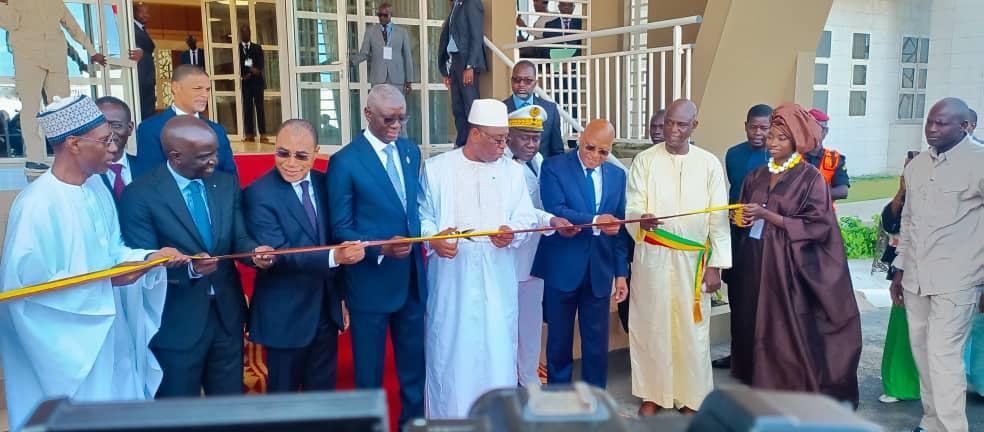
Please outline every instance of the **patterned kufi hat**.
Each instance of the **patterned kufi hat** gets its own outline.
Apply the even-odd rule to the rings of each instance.
[[[82,95],[63,98],[55,96],[52,103],[45,107],[36,117],[48,144],[60,144],[67,136],[80,136],[99,126],[106,121],[104,115],[91,98]]]

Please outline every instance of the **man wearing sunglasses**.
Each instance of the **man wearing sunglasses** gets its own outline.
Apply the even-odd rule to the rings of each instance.
[[[126,153],[126,144],[133,131],[134,126],[129,106],[123,101],[112,96],[104,96],[96,100],[96,104],[103,113],[110,128],[118,140],[113,160],[107,172],[100,174],[101,179],[112,194],[115,201],[119,200],[126,185],[131,184],[133,177],[131,168],[135,163],[136,157]]]
[[[343,281],[337,273],[338,266],[358,263],[364,256],[364,248],[359,241],[337,250],[280,256],[271,268],[257,272],[250,310],[249,339],[266,347],[269,373],[268,392],[325,391],[334,389],[336,376],[337,336],[347,329],[347,317],[343,312],[341,287]],[[318,150],[316,129],[307,120],[291,119],[282,124],[276,138],[275,167],[244,190],[244,214],[248,230],[258,242],[280,249],[319,246],[337,243],[328,228],[328,213],[327,186],[324,173],[312,170]]]
[[[564,153],[565,148],[560,129],[560,118],[556,104],[547,100],[537,97],[535,92],[537,87],[537,71],[535,65],[527,60],[521,60],[514,65],[511,77],[511,84],[512,94],[503,101],[510,112],[526,107],[537,105],[545,112],[546,119],[543,123],[543,129],[541,137],[539,152],[546,158]]]
[[[367,128],[350,143],[332,156],[327,175],[328,205],[332,235],[336,241],[357,241],[419,236],[421,232],[417,196],[421,157],[419,147],[412,141],[399,137],[402,122],[406,117],[406,100],[399,87],[381,83],[370,90],[364,114],[368,122]],[[356,387],[361,388],[382,388],[388,328],[391,335],[400,387],[401,409],[399,424],[424,415],[424,314],[427,292],[421,249],[418,243],[365,247],[365,259],[346,268],[346,304],[350,313]]]
[[[614,224],[597,228],[581,230],[575,237],[549,236],[542,238],[531,273],[544,280],[544,309],[548,330],[546,353],[548,384],[571,383],[573,376],[573,343],[575,315],[579,319],[582,359],[582,381],[604,389],[607,381],[608,338],[610,301],[623,302],[627,296],[627,263],[628,243],[621,225]],[[615,138],[615,129],[606,119],[590,121],[581,135],[579,149],[544,161],[541,179],[541,196],[544,210],[578,224],[614,222],[625,217],[626,172],[607,161]]]
[[[360,52],[349,55],[350,62],[353,66],[368,60],[368,80],[372,86],[385,83],[403,88],[405,94],[410,92],[414,74],[413,61],[409,34],[404,27],[394,24],[391,19],[391,4],[382,2],[377,9],[378,25],[369,25],[366,30]]]

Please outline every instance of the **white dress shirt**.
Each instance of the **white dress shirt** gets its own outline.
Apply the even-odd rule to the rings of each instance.
[[[200,114],[197,112],[190,114],[186,112],[183,111],[175,105],[172,104],[172,107],[171,107],[176,114],[177,115],[192,115],[196,117],[196,118],[200,118]]]
[[[305,181],[308,181],[308,194],[314,207],[316,215],[317,215],[318,202],[315,196],[313,183],[311,181],[310,172],[302,179],[291,183],[293,189],[299,201],[303,204],[303,189],[300,184]],[[339,266],[335,260],[335,250],[329,250],[329,268],[334,268]],[[318,228],[322,230],[327,228]]]
[[[594,184],[595,196],[595,214],[599,210],[602,198],[602,165],[599,165],[592,173],[592,179]],[[581,160],[579,154],[578,156],[579,163],[581,164],[583,176],[582,178],[586,178],[587,174],[587,169]],[[600,235],[601,231],[599,227],[593,227],[593,235]],[[597,223],[598,214],[592,218],[592,223]]]
[[[372,134],[369,129],[365,129],[363,134],[372,146],[385,171],[388,160],[388,155],[386,151],[386,145],[394,145],[394,153],[398,159],[399,157],[399,153],[398,148],[395,147],[395,141],[388,144],[383,142]],[[394,161],[401,185],[406,186],[402,168],[402,164],[399,159]]]
[[[121,176],[123,180],[123,185],[129,185],[132,181],[132,173],[131,169],[129,165],[129,158],[125,152],[119,161],[113,162],[122,165]],[[110,185],[114,184],[116,177],[116,173],[112,170],[107,170],[106,173],[107,178]]]

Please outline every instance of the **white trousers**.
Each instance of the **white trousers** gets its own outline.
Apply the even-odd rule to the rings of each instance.
[[[971,324],[981,292],[981,286],[946,294],[923,296],[904,290],[904,301],[907,314],[909,333],[913,356],[919,373],[921,398],[924,411],[920,426],[930,432],[967,432],[969,428],[966,412],[966,386],[964,351]]]
[[[520,386],[541,385],[539,374],[540,355],[542,338],[543,312],[542,304],[544,291],[544,280],[532,276],[529,280],[520,282],[518,287],[519,307],[518,313],[519,319],[517,369]]]

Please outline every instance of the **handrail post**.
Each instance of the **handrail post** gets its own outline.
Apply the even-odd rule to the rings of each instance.
[[[681,61],[682,49],[682,28],[679,24],[673,27],[673,74],[672,78],[673,82],[672,95],[672,100],[674,101],[680,98],[680,96],[682,85],[682,65]]]

